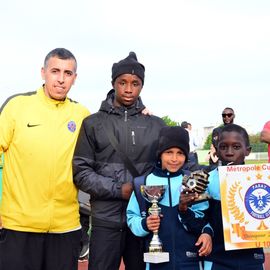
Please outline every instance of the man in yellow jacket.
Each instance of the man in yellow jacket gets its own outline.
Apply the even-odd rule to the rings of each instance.
[[[0,270],[24,270],[28,269],[41,270],[76,270],[80,248],[80,236],[79,207],[77,199],[77,190],[73,183],[72,168],[72,158],[75,145],[82,121],[89,113],[88,109],[66,97],[75,81],[77,64],[75,57],[71,52],[63,48],[56,48],[46,56],[41,72],[42,78],[46,83],[36,91],[20,94],[8,98],[0,110],[0,154],[4,153],[5,159],[3,170],[3,193],[0,214],[2,218],[3,227],[0,237]]]
[[[1,205],[2,195],[2,165],[3,167],[2,162],[2,157],[0,154],[0,203]],[[0,217],[0,230],[2,229],[2,225],[1,216]]]

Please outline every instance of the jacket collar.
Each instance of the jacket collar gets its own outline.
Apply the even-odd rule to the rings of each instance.
[[[44,85],[41,86],[43,87],[41,87],[37,90],[37,94],[40,99],[45,103],[49,105],[54,105],[52,106],[63,104],[63,105],[67,103],[68,103],[69,98],[68,100],[68,98],[64,98],[66,99],[62,101],[56,100],[55,100],[46,96],[44,90]]]
[[[159,164],[157,164],[154,169],[153,172],[154,175],[160,177],[176,177],[180,175],[183,175],[183,170],[181,169],[174,173],[172,173],[165,169],[166,170],[162,170],[162,169]]]
[[[102,111],[113,114],[116,114],[123,115],[126,110],[128,113],[128,115],[135,115],[139,113],[145,108],[140,97],[137,99],[136,103],[129,107],[125,107],[123,106],[119,107],[115,107],[113,103],[115,96],[115,91],[116,90],[112,89],[108,92],[106,99],[103,101],[99,110]]]

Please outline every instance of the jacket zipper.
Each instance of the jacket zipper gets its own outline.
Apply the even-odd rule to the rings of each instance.
[[[168,178],[168,183],[169,187],[168,185],[169,191],[169,199],[170,207],[172,207],[172,201],[171,186],[171,176],[169,173]],[[173,232],[171,237],[172,241],[172,249],[175,254],[175,231],[173,228]],[[172,270],[175,270],[175,258],[173,262],[172,260],[172,268],[173,266]]]
[[[132,140],[132,144],[135,145],[136,144],[135,141],[135,132],[133,131],[131,131]]]
[[[125,109],[124,113],[125,133],[125,151],[128,156],[128,145],[127,143],[128,139],[127,141],[128,135],[128,126],[127,128],[128,113],[126,109]],[[124,205],[124,201],[122,201],[122,208],[120,222],[122,223],[125,218],[126,212],[122,210],[125,208]],[[127,178],[127,170],[124,165],[124,180],[126,183],[128,179]]]

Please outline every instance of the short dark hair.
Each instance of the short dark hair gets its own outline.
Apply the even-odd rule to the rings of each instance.
[[[49,52],[45,58],[44,63],[44,67],[46,67],[49,59],[53,57],[56,57],[63,60],[72,59],[75,61],[75,71],[77,68],[77,61],[74,55],[68,50],[64,48],[57,48]]]
[[[242,127],[238,125],[234,124],[230,124],[223,126],[221,129],[220,138],[223,132],[236,132],[240,134],[242,136],[245,143],[247,147],[251,147],[250,146],[249,136],[245,128]]]
[[[225,110],[231,110],[233,113],[234,115],[234,110],[230,107],[226,107],[222,110],[224,111]]]
[[[188,128],[189,123],[187,121],[183,121],[181,124],[181,127],[184,128]]]

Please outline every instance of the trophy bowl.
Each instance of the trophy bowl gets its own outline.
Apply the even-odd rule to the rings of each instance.
[[[142,185],[141,188],[141,193],[144,199],[152,204],[150,208],[148,210],[149,215],[160,215],[161,213],[161,209],[158,205],[158,202],[162,199],[164,194],[167,187],[168,186],[162,185]],[[144,253],[144,261],[146,262],[153,263],[157,263],[168,262],[169,260],[169,253],[167,252],[163,252],[162,245],[162,243],[158,235],[158,230],[154,231],[153,232],[153,236],[150,242],[149,247],[149,251],[148,253]]]
[[[156,204],[162,199],[165,192],[167,186],[163,185],[141,185],[141,192],[143,197],[149,202],[153,204]]]

